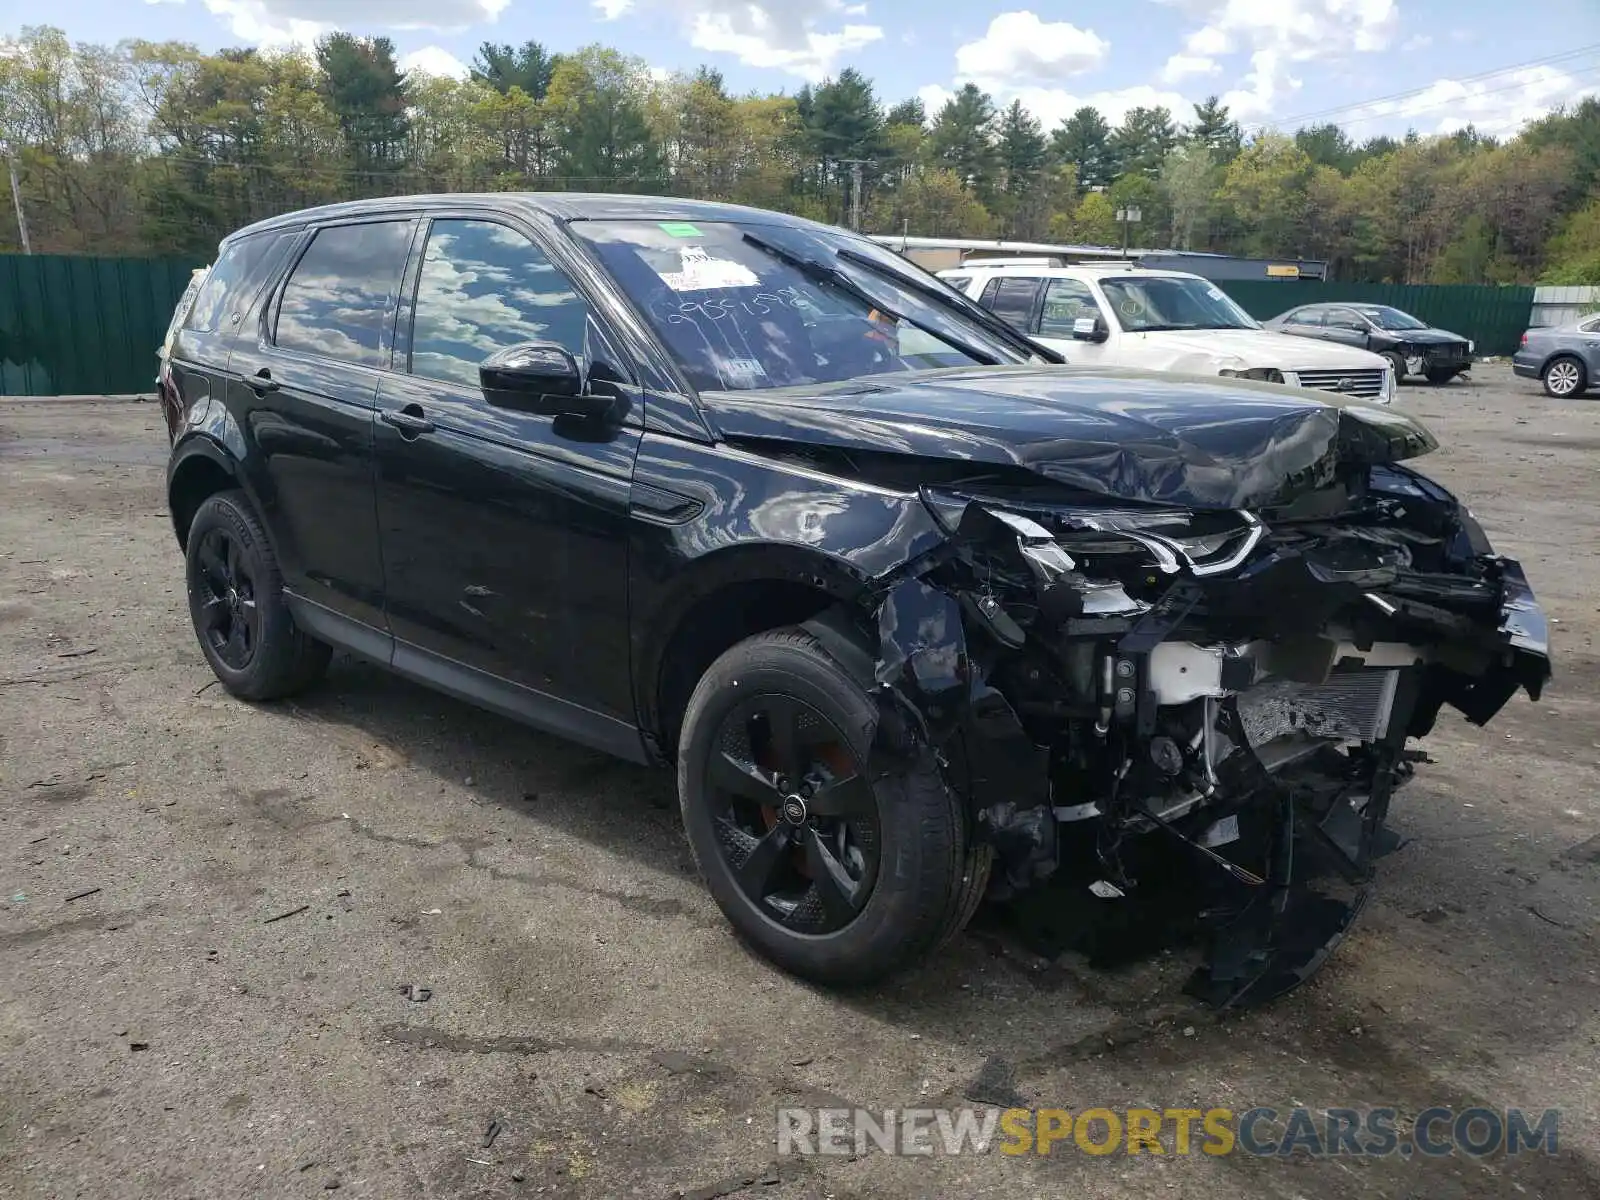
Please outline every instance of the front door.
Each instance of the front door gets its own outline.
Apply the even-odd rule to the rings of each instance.
[[[495,220],[465,215],[434,217],[407,279],[414,307],[401,313],[394,370],[381,384],[377,430],[378,502],[389,623],[396,639],[396,666],[583,740],[597,740],[578,726],[591,715],[633,722],[629,679],[626,556],[629,491],[643,417],[633,385],[598,381],[633,378],[632,368],[611,350],[590,304],[527,231]],[[531,341],[555,341],[590,369],[591,390],[614,389],[627,411],[622,420],[603,424],[491,405],[479,383],[479,364],[499,348]]]
[[[1068,277],[1056,277],[1047,281],[1033,334],[1044,344],[1063,353],[1071,364],[1108,364],[1112,362],[1111,338],[1116,336],[1116,327],[1105,314],[1089,285],[1084,281]],[[1108,340],[1100,341],[1077,337],[1075,332],[1077,321],[1099,318]]]

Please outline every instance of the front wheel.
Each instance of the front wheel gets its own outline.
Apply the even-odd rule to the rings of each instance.
[[[1396,386],[1403,382],[1407,375],[1408,371],[1407,361],[1403,355],[1395,351],[1388,351],[1383,354],[1390,364],[1393,373]]]
[[[1585,366],[1579,359],[1569,356],[1561,356],[1549,363],[1543,373],[1543,382],[1546,393],[1557,398],[1568,398],[1584,391],[1588,384]]]
[[[756,635],[728,650],[702,677],[689,703],[678,753],[679,798],[691,848],[714,899],[738,932],[767,958],[797,975],[828,984],[861,984],[884,978],[919,963],[958,931],[971,916],[987,882],[991,848],[970,846],[963,811],[928,752],[912,756],[875,779],[867,767],[878,718],[877,706],[866,690],[807,633],[791,627]]]
[[[1426,377],[1431,384],[1438,385],[1443,385],[1448,383],[1460,373],[1457,368],[1449,367],[1431,368],[1427,370]]]

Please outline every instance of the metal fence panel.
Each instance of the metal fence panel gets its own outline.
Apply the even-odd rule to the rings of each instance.
[[[1511,355],[1517,348],[1522,332],[1531,325],[1534,287],[1374,284],[1349,282],[1229,281],[1217,284],[1256,319],[1266,320],[1299,305],[1322,302],[1360,302],[1390,305],[1433,325],[1474,340],[1479,355]]]
[[[157,364],[156,355],[175,305],[188,282],[193,264],[177,259],[102,258],[52,255],[0,255],[0,395],[58,395],[147,393],[152,390]]]

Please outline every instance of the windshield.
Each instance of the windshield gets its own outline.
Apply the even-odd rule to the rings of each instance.
[[[1151,276],[1101,278],[1101,286],[1123,329],[1129,332],[1206,329],[1256,329],[1261,327],[1215,285],[1200,278]]]
[[[964,301],[936,280],[916,278],[915,269],[870,242],[799,227],[738,222],[572,221],[571,231],[592,249],[653,328],[697,390],[748,390],[842,381],[866,375],[988,363],[1030,362],[1026,344],[963,309]]]
[[[1378,306],[1357,310],[1365,317],[1381,328],[1388,330],[1412,330],[1429,328],[1426,324],[1407,314],[1386,306]]]

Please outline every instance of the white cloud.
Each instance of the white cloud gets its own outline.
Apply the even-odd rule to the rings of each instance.
[[[464,79],[470,74],[468,66],[450,52],[436,45],[429,45],[402,55],[398,64],[401,70],[407,72],[418,71],[428,75]]]
[[[764,11],[752,7],[747,15],[756,27],[753,31],[741,31],[739,22],[726,13],[702,14],[695,20],[690,39],[692,45],[707,52],[732,54],[747,66],[780,70],[813,81],[825,78],[839,58],[882,38],[883,30],[878,26],[846,25],[831,34],[806,30],[798,44],[780,41],[766,34],[770,19]]]
[[[1168,59],[1161,72],[1162,82],[1175,83],[1190,76],[1216,74],[1222,70],[1221,66],[1215,59],[1202,55],[1180,53],[1172,56]]]
[[[1365,137],[1375,132],[1373,125],[1396,132],[1412,126],[1425,133],[1451,133],[1472,124],[1481,133],[1504,137],[1516,133],[1523,125],[1561,105],[1573,103],[1589,95],[1600,95],[1600,85],[1585,82],[1552,66],[1536,66],[1469,81],[1440,79],[1416,94],[1402,99],[1368,104],[1339,119]]]
[[[731,54],[750,67],[779,70],[815,82],[831,73],[840,59],[884,37],[884,30],[876,25],[850,22],[830,29],[823,24],[841,16],[856,17],[866,15],[868,5],[844,0],[591,0],[592,7],[607,21],[644,9],[662,9],[678,18],[694,47],[710,52]]]
[[[1431,46],[1434,40],[1431,35],[1423,34],[1418,34],[1410,37],[1401,45],[1401,50],[1407,52],[1423,49]]]
[[[1183,50],[1168,59],[1160,77],[1170,83],[1197,72],[1202,61],[1216,67],[1218,57],[1240,53],[1249,53],[1251,67],[1239,86],[1222,97],[1237,118],[1263,117],[1275,112],[1274,105],[1301,85],[1290,73],[1292,64],[1345,54],[1375,52],[1389,48],[1399,30],[1398,0],[1160,0],[1200,22],[1186,37]]]
[[[1004,12],[993,18],[983,38],[959,46],[956,52],[956,73],[958,81],[975,83],[987,89],[1014,88],[1018,86],[1051,86],[1065,76],[1080,73],[1103,62],[1109,52],[1110,44],[1091,30],[1083,30],[1068,22],[1044,22],[1031,11]]]
[[[1281,114],[1280,103],[1288,94],[1298,90],[1303,81],[1290,75],[1287,67],[1278,51],[1269,49],[1257,50],[1251,57],[1251,69],[1241,78],[1241,86],[1227,91],[1220,98],[1235,120],[1246,120],[1269,117],[1275,113]]]
[[[414,29],[459,30],[495,21],[511,0],[387,0],[381,5],[365,0],[203,0],[208,10],[228,22],[233,35],[243,41],[263,45],[306,44],[330,29]]]

